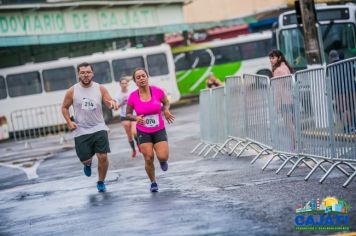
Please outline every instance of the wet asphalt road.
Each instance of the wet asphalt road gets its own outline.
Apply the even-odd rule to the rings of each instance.
[[[248,163],[253,159],[249,155],[239,158],[220,156],[214,159],[198,157],[189,153],[199,141],[198,105],[191,105],[172,110],[176,118],[174,125],[169,125],[167,129],[171,151],[168,171],[164,172],[157,168],[156,173],[160,191],[153,194],[149,192],[149,182],[144,171],[142,155],[132,160],[122,129],[119,124],[111,124],[110,140],[112,152],[110,156],[110,170],[108,176],[108,192],[99,194],[96,189],[96,161],[93,166],[93,176],[88,178],[83,175],[81,165],[76,157],[70,140],[64,145],[59,145],[56,137],[32,143],[32,149],[23,150],[23,145],[16,145],[12,143],[0,143],[0,235],[181,235],[311,235],[336,233],[331,231],[299,232],[294,230],[295,206],[302,201],[329,196],[341,198],[351,205],[349,215],[351,228],[356,229],[356,181],[354,180],[346,189],[341,187],[346,178],[335,171],[321,186],[318,182],[323,173],[317,172],[307,183],[303,179],[309,170],[304,167],[299,169],[290,177],[286,177],[289,168],[283,170],[279,175],[274,174],[280,163],[277,159],[263,173],[261,169],[267,159],[258,160],[253,166]],[[27,179],[34,175],[31,171],[27,176],[21,167],[40,162],[36,172],[39,178]],[[19,168],[7,167],[11,164],[17,165]]]

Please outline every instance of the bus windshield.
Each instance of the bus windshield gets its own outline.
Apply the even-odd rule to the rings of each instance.
[[[323,44],[320,48],[324,50],[322,56],[326,63],[329,63],[328,59],[328,55],[330,51],[334,49],[338,51],[341,59],[345,58],[356,57],[356,40],[355,25],[351,23],[331,23],[329,24],[324,24],[320,26],[320,34],[322,38]],[[286,55],[286,59],[290,62],[291,66],[298,70],[299,69],[303,69],[307,67],[307,63],[306,56],[304,48],[304,37],[302,32],[302,28],[291,28],[280,31],[282,32],[279,35],[279,40],[280,50]]]

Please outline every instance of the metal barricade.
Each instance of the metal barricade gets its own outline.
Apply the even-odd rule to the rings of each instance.
[[[209,107],[210,107],[209,111],[210,127],[210,132],[211,144],[209,150],[204,154],[204,158],[206,156],[213,150],[215,151],[215,155],[221,150],[220,146],[221,147],[226,138],[227,134],[226,118],[226,114],[225,87],[223,86],[211,89],[211,95]]]
[[[226,78],[225,83],[226,98],[227,124],[227,136],[246,138],[246,131],[245,106],[245,93],[243,83],[243,79],[238,76],[234,77],[230,77]]]
[[[27,148],[29,141],[35,139],[42,137],[48,137],[48,135],[59,135],[59,141],[61,142],[65,141],[64,137],[64,133],[68,132],[66,124],[61,112],[61,104],[54,105],[50,105],[46,106],[23,109],[12,112],[10,116],[12,128],[13,135],[16,142],[24,141]],[[73,114],[72,109],[69,113]]]
[[[213,88],[212,91],[210,115],[211,121],[211,134],[213,134],[212,141],[216,144],[221,144],[225,141],[227,134],[227,130],[226,119],[227,115],[226,108],[225,103],[226,105],[225,98],[225,88],[226,87],[222,86],[221,87]]]
[[[270,113],[273,121],[271,124],[273,147],[275,151],[279,152],[296,153],[296,132],[295,107],[295,103],[293,93],[293,86],[294,80],[292,74],[287,76],[275,77],[270,80],[271,88],[271,108]]]
[[[198,154],[199,156],[205,152],[204,156],[207,156],[213,149],[217,153],[225,139],[227,134],[226,116],[225,87],[222,86],[217,88],[202,90],[200,93],[199,101],[200,105],[200,122],[201,142],[190,152],[193,153],[202,145],[203,147]]]
[[[226,126],[227,138],[223,144],[219,148],[215,153],[214,157],[216,157],[218,153],[223,153],[227,152],[231,156],[235,152],[239,156],[240,154],[235,151],[239,146],[243,148],[245,144],[246,130],[245,103],[245,96],[243,80],[240,76],[233,76],[231,77],[227,77],[225,81],[225,92],[226,100],[225,104],[226,116]]]
[[[202,149],[199,151],[199,155],[200,155],[209,147],[212,142],[211,127],[211,121],[210,114],[211,110],[210,106],[211,102],[211,91],[210,89],[200,90],[199,101],[200,123],[200,132],[201,142],[190,152],[193,153],[198,150],[202,145]]]
[[[247,127],[246,125],[247,137],[250,139],[269,146],[272,146],[271,133],[270,104],[270,89],[269,78],[265,76],[257,75],[243,74],[245,94],[246,120]]]
[[[323,67],[300,71],[295,73],[296,99],[297,101],[295,107],[298,124],[297,125],[297,130],[299,134],[298,146],[297,148],[299,153],[323,157],[332,157],[332,150],[330,144],[330,138],[329,134],[331,133],[328,115],[328,107],[325,75],[325,71]]]
[[[213,157],[216,157],[219,153],[231,155],[234,151],[237,155],[238,153],[234,150],[245,141],[239,137],[245,137],[244,101],[243,84],[242,78],[238,76],[234,77],[227,77],[225,81],[225,105],[224,103],[226,113],[225,116],[225,130],[227,137],[223,143],[217,148]]]
[[[334,124],[330,133],[333,136],[331,140],[333,141],[333,148],[335,148],[333,157],[337,159],[352,160],[356,160],[356,58],[327,66],[326,71],[326,79],[331,88],[327,93],[331,95],[329,97],[330,108],[329,106],[330,118],[333,120]]]
[[[250,163],[254,163],[262,153],[273,154],[271,159],[264,165],[263,169],[277,156],[284,162],[275,173],[277,173],[289,162],[294,164],[286,176],[290,176],[301,163],[312,169],[305,178],[306,181],[318,168],[325,172],[320,180],[321,184],[333,170],[337,169],[349,177],[342,187],[347,186],[356,175],[356,104],[356,58],[353,58],[322,67],[299,71],[293,75],[278,77],[271,79],[264,76],[244,74],[243,78],[235,77],[226,78],[225,95],[223,88],[202,91],[200,95],[201,127],[202,140],[209,143],[210,148],[206,155],[214,148],[216,157],[219,152],[231,155],[239,144],[243,148],[237,153],[239,157],[247,147],[256,145],[258,154]],[[234,148],[228,148],[230,140],[236,140]],[[349,167],[350,173],[341,167],[341,165]],[[313,161],[316,164],[312,168],[309,161]],[[225,137],[225,142],[220,146],[214,145],[223,142]],[[327,170],[324,163],[331,165]]]
[[[354,172],[351,174],[345,173],[349,177],[343,186],[346,187],[356,175],[356,168],[354,165],[356,162],[356,58],[341,61],[327,66],[326,71],[326,78],[328,89],[329,119],[334,122],[330,126],[330,140],[332,148],[333,159],[335,162],[325,174],[319,182],[323,182],[335,167],[336,168],[340,169],[340,165],[346,165]]]

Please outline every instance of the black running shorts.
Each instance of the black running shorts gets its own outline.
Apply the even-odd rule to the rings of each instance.
[[[137,136],[140,144],[147,143],[151,143],[155,144],[162,141],[168,141],[167,134],[165,128],[162,129],[153,133],[149,133],[143,132],[137,129]]]
[[[90,134],[83,135],[74,138],[75,142],[75,147],[77,155],[82,162],[91,159],[95,153],[109,153],[110,151],[108,136],[108,135],[107,131],[103,130]]]

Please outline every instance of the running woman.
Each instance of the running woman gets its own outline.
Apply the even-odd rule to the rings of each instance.
[[[133,74],[133,78],[138,88],[129,95],[127,107],[126,116],[137,121],[136,127],[141,150],[145,160],[145,170],[151,182],[150,189],[151,192],[158,192],[158,187],[155,176],[154,157],[154,153],[156,153],[157,158],[163,171],[167,171],[168,167],[169,149],[167,136],[161,110],[163,103],[163,113],[166,119],[169,124],[173,123],[174,117],[169,110],[169,102],[163,90],[157,87],[149,85],[148,79],[149,79],[147,71],[142,68],[136,68]],[[133,115],[133,109],[136,113],[136,116]]]
[[[130,146],[132,149],[132,158],[136,157],[136,152],[134,140],[134,138],[139,151],[141,150],[140,149],[137,137],[136,128],[136,122],[132,120],[129,119],[126,115],[127,100],[130,93],[128,89],[128,86],[129,80],[123,77],[120,81],[120,90],[118,95],[116,99],[117,104],[118,102],[119,110],[120,108],[119,113],[121,124],[123,127],[126,133]]]
[[[97,188],[99,192],[106,192],[105,180],[109,164],[109,161],[107,155],[110,151],[108,136],[108,130],[109,130],[104,121],[102,109],[102,103],[104,103],[108,108],[117,110],[118,108],[116,103],[110,96],[106,88],[98,83],[92,81],[94,76],[93,70],[91,65],[85,62],[77,65],[77,70],[79,77],[79,82],[68,89],[65,95],[62,106],[62,113],[67,123],[68,129],[74,132],[75,147],[77,155],[84,166],[84,174],[89,177],[91,174],[92,157],[96,154],[98,161],[98,177]],[[71,120],[69,110],[70,106],[73,106],[74,114],[74,121]]]

